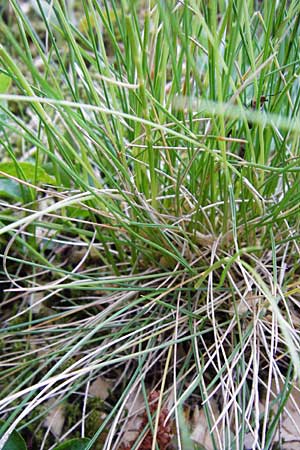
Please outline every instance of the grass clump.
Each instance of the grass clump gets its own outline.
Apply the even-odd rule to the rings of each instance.
[[[299,1],[179,1],[87,0],[75,2],[35,0],[29,13],[21,1],[9,0],[1,13],[0,73],[4,81],[0,99],[0,138],[2,159],[0,177],[0,244],[2,261],[1,278],[4,288],[3,299],[1,398],[0,404],[8,433],[29,423],[35,410],[54,397],[83,408],[82,413],[70,426],[72,436],[91,437],[90,449],[100,439],[104,449],[120,449],[131,416],[147,413],[146,435],[151,429],[153,450],[157,447],[161,411],[168,411],[174,425],[172,446],[182,449],[181,410],[194,409],[203,405],[207,426],[211,431],[211,449],[242,449],[250,441],[252,448],[268,449],[281,444],[278,431],[287,409],[288,400],[296,395],[300,371],[299,354],[299,165]],[[92,431],[83,425],[95,414],[93,405],[85,415],[82,398],[88,399],[88,384],[98,375],[113,380],[113,387],[103,406],[104,417]],[[159,392],[156,415],[151,414],[150,391]],[[140,395],[142,412],[127,405]],[[53,435],[43,446],[55,445]],[[24,351],[17,352],[18,341]],[[10,32],[13,23],[18,33]]]

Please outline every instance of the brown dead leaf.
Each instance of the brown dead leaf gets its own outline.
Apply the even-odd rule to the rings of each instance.
[[[299,328],[300,324],[300,312],[298,304],[297,304],[290,301],[288,303],[290,316],[292,320],[292,322],[295,328]]]
[[[300,404],[300,394],[299,390],[295,387],[293,387],[289,398],[285,406],[284,412],[282,416],[282,423],[280,433],[282,441],[283,439],[284,445],[283,450],[299,450],[300,446],[300,410],[299,412]],[[283,383],[282,388],[283,390]]]
[[[282,450],[300,450],[300,392],[298,388],[294,386],[291,391],[290,396],[285,405],[284,411],[281,417],[281,420],[277,431],[274,438],[274,442],[279,442],[279,440],[283,443]],[[280,381],[278,386],[274,380],[272,384],[272,389],[273,393],[270,398],[271,402],[283,391],[284,387],[284,383]],[[278,405],[277,404],[272,410],[272,414],[275,415],[278,409]],[[264,404],[262,408],[264,411]]]
[[[208,426],[204,410],[203,408],[199,409],[196,405],[193,416],[192,421],[193,426],[191,435],[191,439],[195,442],[199,444],[207,450],[214,450],[211,434]],[[216,419],[217,419],[220,413],[217,404],[215,400],[211,400],[210,403],[213,413]],[[212,433],[217,443],[218,441],[218,431],[220,428],[220,426]]]
[[[29,295],[28,303],[31,308],[31,310],[33,313],[34,314],[38,314],[40,313],[43,306],[44,293],[42,291],[40,292],[34,292]]]
[[[141,424],[142,424],[142,417],[144,409],[144,398],[141,392],[139,394],[133,393],[128,397],[125,408],[128,412],[128,419],[125,425],[125,430],[123,434],[120,442],[121,446],[126,447],[127,446],[138,437]]]
[[[61,436],[65,419],[65,410],[62,404],[59,404],[52,408],[49,412],[45,420],[44,421],[43,426],[47,428],[50,428],[50,430],[53,434],[57,438]],[[46,404],[46,406],[50,407],[55,403],[55,399],[50,399]]]
[[[100,376],[99,376],[92,382],[89,388],[89,393],[92,397],[96,397],[102,399],[100,400],[105,400],[109,395],[109,391],[111,387],[111,382]]]
[[[248,293],[245,297],[240,300],[236,305],[231,305],[229,309],[230,312],[233,316],[236,312],[241,316],[245,316],[249,311],[252,315],[260,306],[261,299],[259,296]]]
[[[216,240],[216,238],[214,235],[210,234],[203,234],[198,231],[195,232],[196,242],[199,244],[203,246],[211,247]]]

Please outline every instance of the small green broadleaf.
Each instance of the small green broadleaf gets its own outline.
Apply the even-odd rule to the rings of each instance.
[[[27,450],[27,447],[25,442],[23,438],[17,431],[13,431],[8,440],[5,444],[3,448],[3,450]],[[0,421],[0,428],[4,425],[5,421]],[[1,437],[3,434],[2,432]]]
[[[3,198],[13,199],[19,201],[22,196],[22,194],[19,183],[13,180],[4,178],[0,178],[0,197]]]
[[[11,84],[11,78],[4,74],[5,73],[0,73],[0,94],[4,94],[8,91]]]
[[[67,441],[55,447],[54,450],[85,450],[90,441],[90,439],[84,438],[76,438]]]
[[[5,174],[20,178],[22,173],[26,181],[34,182],[36,176],[36,182],[52,184],[55,183],[54,178],[47,174],[47,172],[41,167],[36,168],[35,163],[25,162],[18,162],[18,165],[12,162],[8,162],[4,163],[0,163],[0,172],[4,172]],[[0,173],[0,177],[3,177],[4,175]]]

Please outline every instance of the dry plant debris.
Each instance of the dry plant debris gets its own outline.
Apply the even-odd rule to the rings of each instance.
[[[54,406],[50,411],[45,419],[44,424],[43,422],[44,427],[51,431],[54,435],[56,437],[60,437],[62,434],[64,424],[65,420],[65,410],[64,405],[61,404]],[[47,406],[51,407],[55,401],[54,399],[50,399],[47,403],[46,406]]]
[[[165,407],[160,410],[159,415],[158,429],[156,439],[158,445],[160,450],[170,450],[173,448],[171,443],[173,435],[172,428],[170,421],[166,423],[166,419],[169,411]],[[148,400],[149,402],[149,408],[151,415],[153,419],[153,428],[154,426],[154,419],[156,411],[157,411],[159,395],[160,395],[158,391],[154,391],[149,394]],[[153,436],[151,430],[147,430],[146,434],[138,448],[141,450],[151,450],[153,445]],[[145,410],[142,415],[138,430],[139,434],[143,432],[144,429],[148,423],[148,418],[146,410]],[[132,446],[137,440],[132,440],[128,445],[122,444],[119,450],[131,450]]]
[[[210,430],[208,426],[205,414],[204,408],[199,409],[196,404],[194,411],[191,422],[192,428],[191,438],[194,442],[199,444],[207,450],[214,450]],[[210,402],[210,406],[215,419],[217,419],[219,415],[219,411],[217,403],[213,398]],[[220,424],[213,433],[216,442],[218,442],[219,432],[221,429]]]
[[[111,387],[111,383],[107,380],[100,376],[99,376],[92,382],[89,388],[89,394],[90,396],[100,398],[101,400],[105,400],[107,399],[109,395],[109,391]]]

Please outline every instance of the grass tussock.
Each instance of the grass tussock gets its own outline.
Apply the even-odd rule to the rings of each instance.
[[[197,443],[215,450],[254,448],[263,450],[281,448],[290,437],[279,430],[287,415],[297,422],[298,402],[293,410],[287,405],[298,396],[300,299],[299,268],[299,136],[300,132],[299,47],[300,6],[298,1],[141,1],[125,0],[43,1],[25,2],[9,0],[1,8],[0,83],[0,236],[2,300],[0,406],[5,422],[0,447],[14,428],[20,430],[30,448],[50,449],[71,436],[91,438],[85,449],[160,448],[186,449]],[[57,436],[44,419],[60,405],[64,409],[63,428]],[[105,399],[93,404],[90,386],[97,379],[105,380],[110,385]],[[196,437],[191,426],[197,410],[210,437]],[[124,441],[129,424],[140,416],[142,425],[135,428],[139,435]]]

